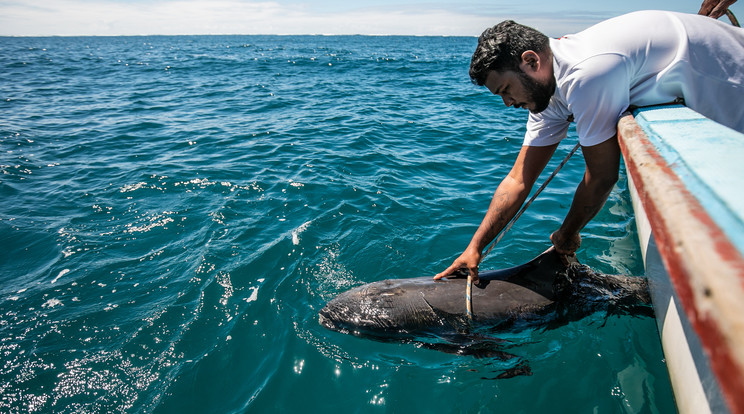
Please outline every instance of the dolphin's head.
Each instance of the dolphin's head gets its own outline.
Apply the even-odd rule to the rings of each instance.
[[[327,303],[319,312],[319,323],[329,329],[346,333],[358,334],[381,334],[387,336],[402,333],[410,333],[431,325],[431,318],[438,318],[431,309],[417,289],[412,289],[407,285],[416,282],[406,281],[386,280],[372,283],[352,289],[341,294]],[[406,284],[405,288],[400,284]]]
[[[355,289],[341,294],[327,303],[319,312],[319,323],[323,326],[331,330],[348,333],[351,327],[363,320],[361,303],[359,297],[358,289]]]
[[[327,303],[319,312],[319,323],[329,329],[349,333],[359,333],[370,330],[375,331],[387,329],[394,322],[388,311],[391,306],[395,306],[395,295],[385,289],[380,289],[379,283],[375,283],[356,288],[341,294]]]

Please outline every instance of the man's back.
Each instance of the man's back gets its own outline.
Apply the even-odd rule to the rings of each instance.
[[[551,40],[557,88],[555,106],[565,105],[562,112],[570,111],[576,119],[579,136],[589,143],[612,136],[617,118],[630,105],[642,106],[667,103],[683,97],[688,107],[725,125],[744,132],[744,30],[703,16],[657,11],[643,11],[620,16],[597,24],[579,33]],[[559,112],[550,110],[533,116],[537,120]]]

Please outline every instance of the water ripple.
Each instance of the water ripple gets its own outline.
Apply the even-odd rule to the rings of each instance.
[[[535,376],[497,384],[479,379],[510,363],[469,359],[401,344],[385,344],[336,334],[318,326],[316,313],[325,302],[343,290],[379,279],[435,274],[466,246],[500,178],[507,174],[524,133],[524,111],[507,111],[499,100],[469,82],[466,73],[474,38],[274,36],[157,37],[95,38],[4,38],[0,46],[0,111],[0,242],[5,248],[0,251],[0,412],[242,412],[347,410],[436,411],[460,405],[464,411],[547,411],[550,397],[567,395],[566,385],[565,366],[597,356],[611,343],[629,344],[584,370],[581,387],[571,389],[578,411],[643,411],[624,402],[620,372],[632,365],[636,377],[649,384],[643,403],[666,412],[671,398],[653,321],[593,319],[552,331],[514,334],[515,351],[536,362]],[[559,225],[584,166],[577,155],[488,259],[487,266],[502,267],[523,262],[547,246],[547,235]],[[587,228],[582,257],[603,272],[642,273],[624,175],[600,216]],[[524,408],[523,389],[541,389],[541,397]],[[430,401],[409,398],[434,392],[444,397]],[[570,141],[559,148],[557,159],[574,145]]]

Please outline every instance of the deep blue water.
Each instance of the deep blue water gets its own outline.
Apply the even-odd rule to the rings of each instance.
[[[669,413],[675,409],[654,319],[599,313],[558,328],[505,333],[514,344],[508,351],[530,362],[533,375],[490,381],[513,362],[447,354],[406,344],[376,342],[324,330],[317,322],[317,311],[333,296],[354,286],[386,278],[432,275],[446,268],[465,246],[481,219],[499,180],[507,173],[523,137],[526,111],[505,108],[500,99],[469,83],[467,69],[475,38],[417,37],[185,36],[177,37],[0,38],[0,412],[144,412],[169,413],[296,412],[382,412]],[[584,169],[579,151],[485,261],[482,269],[522,264],[548,247],[548,235],[559,226]],[[624,171],[604,210],[585,228],[579,259],[602,273],[643,274]],[[546,170],[550,172],[577,141],[573,131]]]

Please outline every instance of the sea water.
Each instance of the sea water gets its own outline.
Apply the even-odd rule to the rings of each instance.
[[[468,64],[477,39],[463,37],[183,36],[159,37],[0,38],[0,412],[98,413],[379,412],[667,413],[676,411],[654,320],[632,315],[596,314],[563,326],[502,334],[514,359],[479,358],[444,353],[410,344],[379,342],[328,331],[318,324],[317,311],[339,292],[376,280],[431,275],[443,270],[466,246],[521,145],[527,112],[504,107],[502,100],[469,83]],[[480,267],[500,268],[525,262],[549,247],[548,235],[560,225],[584,169],[580,151],[573,157]],[[625,176],[624,170],[604,209],[585,229],[578,259],[602,273],[643,274]],[[528,363],[532,374],[493,380],[516,360]],[[577,141],[572,130],[539,181],[547,176]]]

